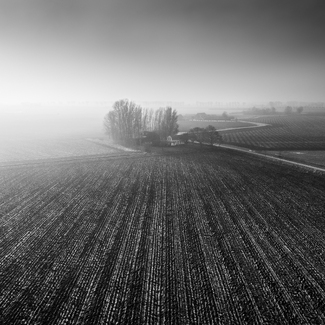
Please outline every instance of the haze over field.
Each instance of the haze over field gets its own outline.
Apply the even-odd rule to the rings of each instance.
[[[52,106],[37,105],[33,106],[17,105],[18,106],[4,107],[0,108],[0,142],[6,139],[11,140],[20,140],[26,138],[30,139],[55,138],[75,136],[82,137],[104,135],[103,120],[104,115],[109,111],[109,107],[82,107]]]
[[[322,0],[299,0],[277,1],[255,0],[240,1],[236,0],[197,0],[163,1],[141,0],[132,1],[122,0],[0,0],[0,29],[1,47],[0,74],[1,103],[64,101],[114,101],[124,97],[132,100],[213,101],[325,101],[325,44],[322,37],[325,26],[325,6]]]
[[[325,324],[325,88],[325,0],[0,0],[0,324],[203,324]]]

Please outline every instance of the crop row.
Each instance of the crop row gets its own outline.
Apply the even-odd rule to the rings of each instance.
[[[325,193],[324,176],[319,175],[238,153],[201,149],[199,153],[152,156],[141,159],[87,161],[76,164],[55,164],[32,168],[9,168],[0,170],[0,286],[0,319],[11,324],[29,323],[64,324],[143,324],[147,323],[204,324],[218,323],[225,324],[322,324],[325,320],[325,261],[323,253],[325,249],[325,227],[323,197]]]
[[[40,139],[10,139],[6,138],[1,140],[0,141],[0,163],[15,161],[44,159],[57,158],[91,155],[96,155],[113,154],[120,151],[108,146],[105,147],[81,138],[62,138],[54,139],[50,138]]]
[[[228,143],[246,146],[253,148],[275,150],[287,149],[313,150],[325,149],[325,117],[317,116],[297,115],[299,116],[275,116],[261,117],[250,120],[255,122],[270,124],[267,126],[258,128],[228,131],[222,132],[223,140]]]

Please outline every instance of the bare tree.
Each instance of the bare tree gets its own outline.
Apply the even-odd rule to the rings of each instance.
[[[292,112],[292,107],[291,106],[287,106],[285,109],[285,113],[288,115],[290,115]]]
[[[189,138],[192,142],[197,141],[202,145],[202,143],[204,140],[204,134],[205,130],[204,128],[196,127],[189,130]]]
[[[212,145],[215,143],[220,140],[220,136],[218,132],[214,126],[210,125],[205,128],[205,132],[206,131],[204,134],[208,142]]]
[[[296,110],[298,114],[301,114],[303,110],[303,107],[301,106],[296,109]]]
[[[139,136],[142,129],[142,108],[134,103],[129,101],[127,99],[123,100],[119,100],[113,104],[113,110],[106,115],[104,119],[104,126],[107,134],[111,136],[113,140],[125,143],[129,143],[132,138]]]
[[[171,107],[167,107],[165,108],[160,108],[155,112],[155,116],[154,129],[159,135],[161,139],[165,139],[169,136],[171,136],[177,133],[178,131],[178,126],[177,121],[178,117],[177,112],[174,108],[174,111]]]
[[[145,131],[155,131],[159,134],[160,138],[166,139],[168,135],[175,135],[178,131],[177,117],[178,119],[177,111],[172,109],[171,107],[161,108],[154,112],[152,109],[144,109],[133,102],[125,99],[114,102],[113,106],[113,110],[106,115],[104,119],[104,126],[106,133],[110,135],[113,140],[121,143],[130,144],[135,139],[141,138]]]
[[[210,125],[205,128],[196,127],[191,129],[188,134],[189,135],[189,139],[193,141],[197,141],[202,145],[203,142],[207,142],[211,145],[212,145],[218,141],[219,145],[222,140],[222,138],[214,126]]]

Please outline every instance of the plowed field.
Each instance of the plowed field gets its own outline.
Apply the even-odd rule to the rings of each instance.
[[[299,115],[285,116],[270,116],[251,119],[246,119],[245,121],[264,123],[270,125],[263,127],[239,130],[225,131],[221,132],[224,142],[235,145],[247,147],[252,149],[263,150],[325,150],[325,116],[323,115],[318,116],[312,115]]]
[[[212,149],[168,151],[139,157],[76,161],[0,168],[0,323],[9,324],[263,324],[325,324],[325,175],[234,152],[217,148]]]

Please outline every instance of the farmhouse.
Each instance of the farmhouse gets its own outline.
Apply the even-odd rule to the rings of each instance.
[[[182,144],[181,143],[181,141],[177,139],[172,139],[171,135],[170,137],[169,135],[167,138],[167,141],[170,146],[174,146]]]
[[[167,142],[172,146],[182,145],[186,144],[187,140],[187,137],[188,133],[186,132],[178,132],[176,135],[172,136],[168,136],[167,138]]]

